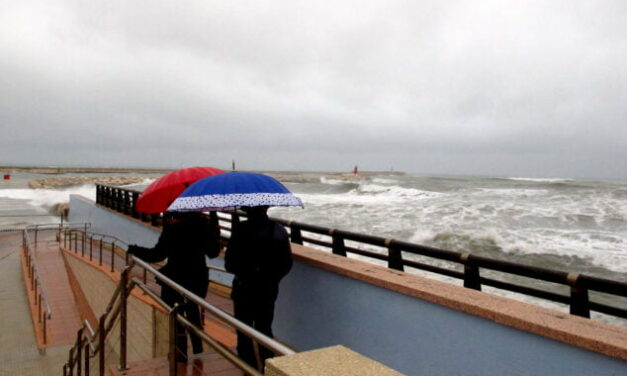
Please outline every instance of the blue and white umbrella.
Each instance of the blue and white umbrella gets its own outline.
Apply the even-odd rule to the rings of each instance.
[[[283,184],[271,177],[263,174],[240,172],[231,172],[200,179],[191,185],[179,195],[169,207],[167,211],[195,211],[230,210],[240,207],[251,206],[303,206],[302,201],[291,193]]]

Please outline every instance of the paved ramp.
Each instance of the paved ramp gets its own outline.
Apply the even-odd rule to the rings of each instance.
[[[0,357],[0,376],[19,375],[57,375],[62,374],[62,366],[67,359],[69,346],[51,347],[42,353],[37,349],[29,305],[24,285],[21,268],[19,251],[21,246],[21,233],[0,234]]]

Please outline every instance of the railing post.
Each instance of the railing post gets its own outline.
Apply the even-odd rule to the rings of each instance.
[[[115,242],[112,242],[111,245],[111,272],[114,272],[114,268],[115,252]]]
[[[178,303],[175,303],[169,314],[169,350],[168,354],[169,366],[169,376],[177,376],[176,348],[177,328],[177,321]]]
[[[338,255],[345,257],[347,256],[345,246],[344,239],[341,235],[336,234],[334,229],[330,229],[328,234],[332,236],[332,253]],[[299,244],[302,244],[302,239],[301,237],[301,243]]]
[[[43,343],[46,344],[47,342],[47,322],[48,316],[49,315],[45,314],[43,316],[43,337]]]
[[[78,251],[77,243],[78,239],[78,233],[76,232],[74,232],[74,252],[77,253]]]
[[[590,318],[590,314],[589,299],[588,289],[583,286],[579,280],[580,274],[576,273],[569,273],[567,276],[567,281],[571,288],[570,299],[570,314],[579,316],[587,318]]]
[[[74,349],[75,348],[71,348],[69,354],[68,368],[69,374],[71,376],[73,376],[74,372],[73,371]]]
[[[121,190],[121,194],[123,210],[121,211],[125,214],[130,214],[130,197],[129,192],[125,190]]]
[[[388,268],[397,270],[404,271],[404,266],[402,258],[402,254],[400,250],[393,245],[393,239],[387,238],[384,243],[388,249]]]
[[[82,234],[81,241],[82,239],[81,243],[82,247],[81,248],[81,256],[84,257],[85,253],[85,246],[86,236],[86,232],[83,232]]]
[[[119,192],[117,188],[113,187],[111,188],[112,192],[112,196],[113,206],[112,208],[116,211],[119,211]]]
[[[92,261],[93,249],[93,236],[90,236],[89,245],[90,243],[89,252],[89,260]]]
[[[99,265],[102,266],[103,247],[103,239],[101,236],[99,243]]]
[[[302,245],[303,243],[302,235],[301,230],[299,226],[295,224],[290,224],[290,234],[291,242],[293,243]]]
[[[120,282],[121,284],[121,288],[120,295],[121,293],[120,308],[120,363],[117,369],[121,371],[128,369],[127,364],[127,307],[128,285],[128,274],[131,269],[127,267],[122,273]]]
[[[134,218],[138,218],[140,217],[139,213],[136,209],[136,204],[139,197],[139,193],[137,192],[133,192],[132,195],[132,217]]]
[[[100,354],[99,359],[99,376],[105,376],[105,335],[106,337],[105,328],[105,315],[100,317],[99,324],[98,334],[99,338],[99,350],[98,350]]]
[[[84,372],[85,376],[89,376],[90,371],[89,356],[90,347],[89,349],[89,343],[88,341],[85,345],[84,352]]]
[[[470,258],[472,254],[466,253],[462,253],[460,256],[460,260],[464,266],[464,287],[481,291],[481,286],[479,270],[477,266],[473,264]]]
[[[150,218],[151,225],[156,226],[158,226],[158,222],[159,214],[152,214],[151,213]]]
[[[37,299],[38,313],[38,322],[41,323],[42,321],[42,295],[40,294],[38,294],[36,298]]]
[[[76,361],[77,365],[77,375],[80,376],[82,375],[82,361],[81,363],[82,357],[82,341],[81,330],[79,330],[78,334],[76,347],[77,349]]]

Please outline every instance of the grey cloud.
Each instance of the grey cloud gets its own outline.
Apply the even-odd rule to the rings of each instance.
[[[342,2],[218,2],[188,1],[185,5],[147,1],[95,3],[66,0],[46,4],[30,1],[6,5],[0,20],[0,116],[4,136],[0,143],[0,159],[12,163],[68,163],[174,167],[196,163],[229,165],[233,157],[249,168],[309,170],[346,169],[358,162],[364,168],[391,168],[413,172],[557,176],[626,177],[623,161],[627,160],[627,97],[627,4],[621,1],[528,3],[496,1],[409,2],[405,1]]]

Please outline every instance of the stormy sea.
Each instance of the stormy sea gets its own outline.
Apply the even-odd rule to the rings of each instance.
[[[546,179],[515,177],[426,176],[397,173],[358,174],[284,172],[271,174],[279,179],[304,202],[305,208],[271,208],[270,215],[274,217],[407,241],[448,250],[468,252],[487,257],[564,271],[580,273],[627,283],[627,181],[568,179]],[[59,218],[51,213],[72,194],[79,194],[95,200],[95,186],[91,184],[31,189],[28,183],[48,176],[40,174],[17,173],[0,183],[0,228],[35,223],[59,223]],[[133,174],[136,182],[126,187],[142,190],[160,174]],[[592,295],[591,299],[625,308],[627,303],[612,297]],[[486,291],[525,300],[530,298],[485,287]],[[413,270],[411,272],[460,284],[458,280]],[[626,321],[597,314],[599,319],[625,325]],[[565,306],[543,301],[535,303],[565,311]],[[445,265],[438,261],[417,256],[408,256],[435,265]],[[537,287],[546,288],[540,283],[526,281]],[[555,291],[566,294],[569,290],[562,288]]]

